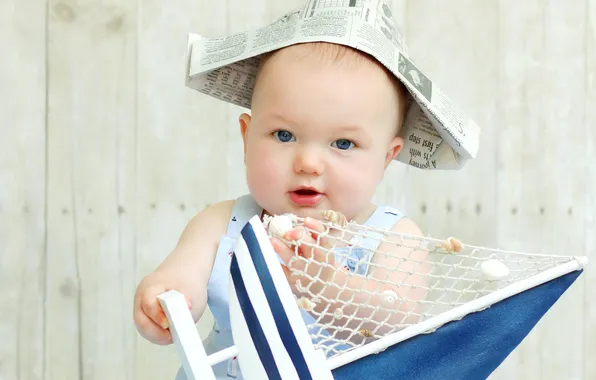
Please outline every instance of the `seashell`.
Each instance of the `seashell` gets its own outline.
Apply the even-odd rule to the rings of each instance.
[[[452,251],[458,253],[456,252],[461,252],[463,245],[458,239],[451,237],[450,236],[447,240],[451,243]]]
[[[499,280],[504,278],[509,275],[509,268],[502,262],[498,260],[494,259],[490,259],[485,261],[481,265],[481,269],[485,277],[486,277],[490,280]]]
[[[439,246],[443,251],[448,252],[461,252],[463,245],[458,239],[451,237],[450,237],[445,240],[441,241],[439,244]]]
[[[385,305],[389,306],[394,304],[397,299],[397,294],[394,292],[390,290],[387,290],[382,293],[382,303]]]
[[[270,234],[274,236],[278,236],[283,238],[286,232],[290,231],[293,227],[292,221],[290,217],[286,215],[276,215],[269,220],[268,226],[268,230]]]
[[[340,319],[342,318],[344,314],[343,315],[343,310],[340,308],[336,308],[334,312],[334,316],[336,319]]]
[[[301,281],[299,278],[297,281],[296,279],[295,286],[296,290],[300,293],[307,293],[308,291],[308,289],[302,285]]]
[[[324,218],[332,223],[337,225],[341,227],[344,227],[348,222],[347,218],[341,213],[333,210],[325,210],[321,212]]]
[[[314,310],[315,306],[315,304],[309,299],[305,297],[302,297],[298,299],[297,302],[298,307],[306,311],[310,311]]]

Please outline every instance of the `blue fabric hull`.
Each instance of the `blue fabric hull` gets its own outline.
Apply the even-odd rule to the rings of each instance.
[[[471,314],[460,320],[445,325],[432,334],[426,334],[417,336],[393,346],[381,353],[369,356],[336,369],[333,373],[335,380],[375,380],[388,379],[429,380],[481,380],[487,378],[521,342],[545,314],[583,271],[576,271],[556,279],[500,302],[483,311]]]

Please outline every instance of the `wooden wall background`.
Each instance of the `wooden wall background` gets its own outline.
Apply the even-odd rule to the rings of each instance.
[[[137,282],[171,250],[188,219],[207,204],[245,193],[240,139],[236,120],[240,109],[203,97],[184,87],[184,56],[187,31],[216,35],[240,31],[272,20],[303,1],[299,0],[179,0],[174,2],[153,0],[1,0],[0,5],[0,291],[0,379],[92,380],[97,379],[171,379],[179,363],[172,347],[152,346],[138,336],[132,322],[131,304]],[[433,236],[455,235],[474,243],[505,248],[596,257],[596,0],[451,0],[396,0],[393,7],[402,21],[412,57],[483,126],[480,155],[461,172],[428,173],[393,165],[376,198],[404,208]],[[596,304],[592,293],[596,284],[596,268],[590,268],[494,375],[492,379],[596,380]],[[209,315],[199,324],[202,334],[209,330]]]

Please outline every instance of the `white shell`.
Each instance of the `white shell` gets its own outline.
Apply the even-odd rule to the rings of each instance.
[[[509,268],[502,262],[498,260],[494,259],[490,259],[485,261],[481,265],[481,269],[485,277],[486,277],[490,280],[499,280],[504,278],[509,275]]]
[[[286,215],[276,215],[271,218],[268,225],[268,230],[271,235],[276,236],[283,237],[285,233],[292,229],[293,225],[292,221],[290,217]]]
[[[336,319],[340,319],[342,318],[344,314],[343,315],[343,310],[340,308],[336,308],[334,312],[334,316]]]
[[[299,308],[303,309],[306,311],[311,311],[315,308],[315,304],[309,299],[305,297],[302,297],[297,300],[297,304]]]
[[[388,305],[393,305],[393,304],[397,299],[397,294],[394,292],[390,290],[387,290],[383,292],[382,295],[383,304]]]

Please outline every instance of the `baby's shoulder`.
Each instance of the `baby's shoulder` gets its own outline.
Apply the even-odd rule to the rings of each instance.
[[[418,224],[411,219],[407,217],[403,217],[393,226],[392,231],[404,234],[409,234],[415,236],[424,236]]]
[[[389,205],[378,205],[377,208],[377,212],[381,210],[384,215],[382,219],[386,221],[382,224],[392,223],[397,220],[392,226],[390,230],[397,233],[404,234],[408,234],[414,236],[424,236],[420,228],[415,221],[408,217],[401,211],[397,208]]]
[[[410,218],[400,213],[396,208],[386,207],[386,212],[390,212],[391,210],[402,215],[399,219],[393,226],[391,230],[394,232],[402,234],[408,234],[414,236],[420,236],[418,237],[424,236],[420,228],[416,222]]]
[[[231,215],[234,204],[234,200],[226,200],[209,205],[197,213],[188,224],[183,235],[193,236],[193,240],[200,238],[206,241],[218,242],[220,235],[226,232],[228,226],[228,222]]]
[[[224,200],[213,204],[211,204],[204,208],[202,212],[205,213],[209,213],[224,218],[229,218],[231,214],[234,205],[236,201],[235,199]]]
[[[209,205],[197,214],[197,217],[205,221],[209,221],[211,223],[220,227],[227,227],[228,222],[231,216],[232,211],[236,200],[231,199],[222,201]]]

